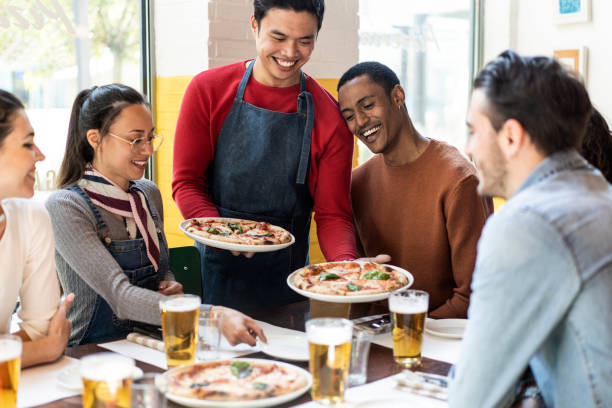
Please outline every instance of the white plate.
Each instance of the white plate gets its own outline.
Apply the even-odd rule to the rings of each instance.
[[[462,339],[464,331],[467,323],[467,319],[428,319],[428,320],[425,326],[425,331],[430,334],[436,336],[455,339]]]
[[[306,377],[307,381],[305,386],[293,392],[278,396],[254,400],[242,401],[215,401],[177,396],[166,391],[167,398],[175,403],[195,408],[206,407],[233,408],[251,408],[272,406],[284,403],[292,400],[300,396],[310,389],[312,385],[312,377],[309,372],[301,368],[291,364],[277,361],[273,361],[274,363],[294,370]],[[186,366],[182,366],[170,370],[160,376],[156,377],[156,383],[159,387],[161,383],[168,375],[174,371],[184,368]],[[264,362],[269,363],[273,360],[240,358],[241,359],[232,359],[231,361]],[[226,360],[216,360],[219,361],[228,361]]]
[[[80,374],[80,368],[78,364],[68,367],[60,372],[57,377],[57,381],[59,385],[69,390],[77,392],[82,392],[83,383]],[[131,378],[136,379],[143,377],[143,371],[139,368],[135,366]]]
[[[269,245],[251,245],[230,243],[207,238],[188,232],[186,228],[187,224],[193,219],[189,219],[179,223],[179,229],[186,235],[196,241],[211,247],[233,251],[248,252],[273,252],[287,247],[291,245],[295,242],[294,236],[290,233],[291,237],[291,241],[286,243]],[[219,220],[223,220],[225,218],[218,218]],[[204,217],[208,219],[212,217]]]
[[[305,334],[280,334],[278,335],[271,335],[267,336],[268,343],[258,342],[259,345],[262,352],[273,357],[291,361],[309,361],[309,351],[308,342]]]
[[[290,288],[296,292],[306,297],[317,300],[322,301],[336,303],[358,303],[371,302],[386,299],[389,297],[392,292],[387,292],[375,294],[343,296],[344,295],[334,295],[315,293],[297,288],[293,283],[293,277],[304,268],[300,268],[289,275],[287,279],[287,283]],[[382,266],[387,266],[402,273],[408,278],[408,284],[395,290],[402,290],[410,287],[413,283],[414,279],[411,273],[401,268],[392,265],[380,264]],[[324,265],[328,263],[322,263],[318,265]]]

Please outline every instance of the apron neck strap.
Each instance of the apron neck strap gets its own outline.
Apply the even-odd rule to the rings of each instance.
[[[237,101],[242,101],[244,97],[246,86],[252,74],[253,69],[256,60],[252,60],[249,64],[242,78],[237,91],[236,97],[235,97]],[[306,78],[304,73],[300,71],[300,94],[306,90]]]

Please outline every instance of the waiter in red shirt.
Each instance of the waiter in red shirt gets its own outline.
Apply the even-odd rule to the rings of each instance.
[[[309,234],[311,214],[314,208],[320,246],[327,261],[336,261],[357,258],[349,195],[353,140],[338,109],[336,100],[300,68],[310,59],[323,18],[325,0],[254,0],[254,13],[251,17],[251,26],[256,44],[257,58],[205,71],[195,76],[186,90],[178,120],[174,143],[173,197],[185,218],[219,216],[270,222],[288,230],[297,238],[294,245],[276,252],[239,255],[197,244],[203,256],[203,303],[223,305],[246,312],[290,303],[304,299],[288,288],[286,278],[291,272],[308,264]]]

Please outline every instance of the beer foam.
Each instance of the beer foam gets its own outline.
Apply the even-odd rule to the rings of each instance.
[[[130,358],[118,355],[105,355],[103,356],[93,356],[85,358],[81,360],[80,371],[81,377],[95,381],[117,381],[132,376],[134,364],[134,361]]]
[[[313,343],[323,345],[333,346],[345,343],[351,341],[352,333],[351,328],[341,327],[310,327],[307,333],[307,338],[310,343]]]
[[[182,312],[191,311],[200,308],[200,299],[197,297],[178,297],[176,298],[170,298],[166,300],[161,303],[161,308],[166,311],[173,312]]]
[[[428,302],[427,298],[419,297],[401,297],[391,296],[389,299],[389,308],[391,312],[406,314],[414,314],[423,313],[428,310]]]
[[[15,340],[7,339],[0,339],[0,362],[8,361],[13,359],[21,355],[22,349],[22,343]]]

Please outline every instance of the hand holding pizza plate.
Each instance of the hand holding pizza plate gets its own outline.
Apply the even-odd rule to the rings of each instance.
[[[309,372],[292,364],[271,360],[261,359],[242,358],[238,359],[200,362],[174,368],[157,377],[156,382],[157,387],[164,392],[168,399],[180,405],[199,408],[203,407],[240,408],[268,407],[288,402],[300,396],[310,389],[312,385],[312,377]]]
[[[414,279],[411,273],[401,268],[391,265],[368,262],[358,260],[356,261],[330,262],[311,265],[299,269],[290,274],[287,279],[288,286],[296,292],[311,299],[334,303],[363,303],[387,299],[393,291],[409,288],[413,283]]]
[[[292,245],[295,241],[294,236],[282,228],[267,223],[230,218],[216,217],[206,217],[189,219],[180,223],[179,228],[184,234],[198,242],[211,247],[240,252],[271,252],[280,250]]]

